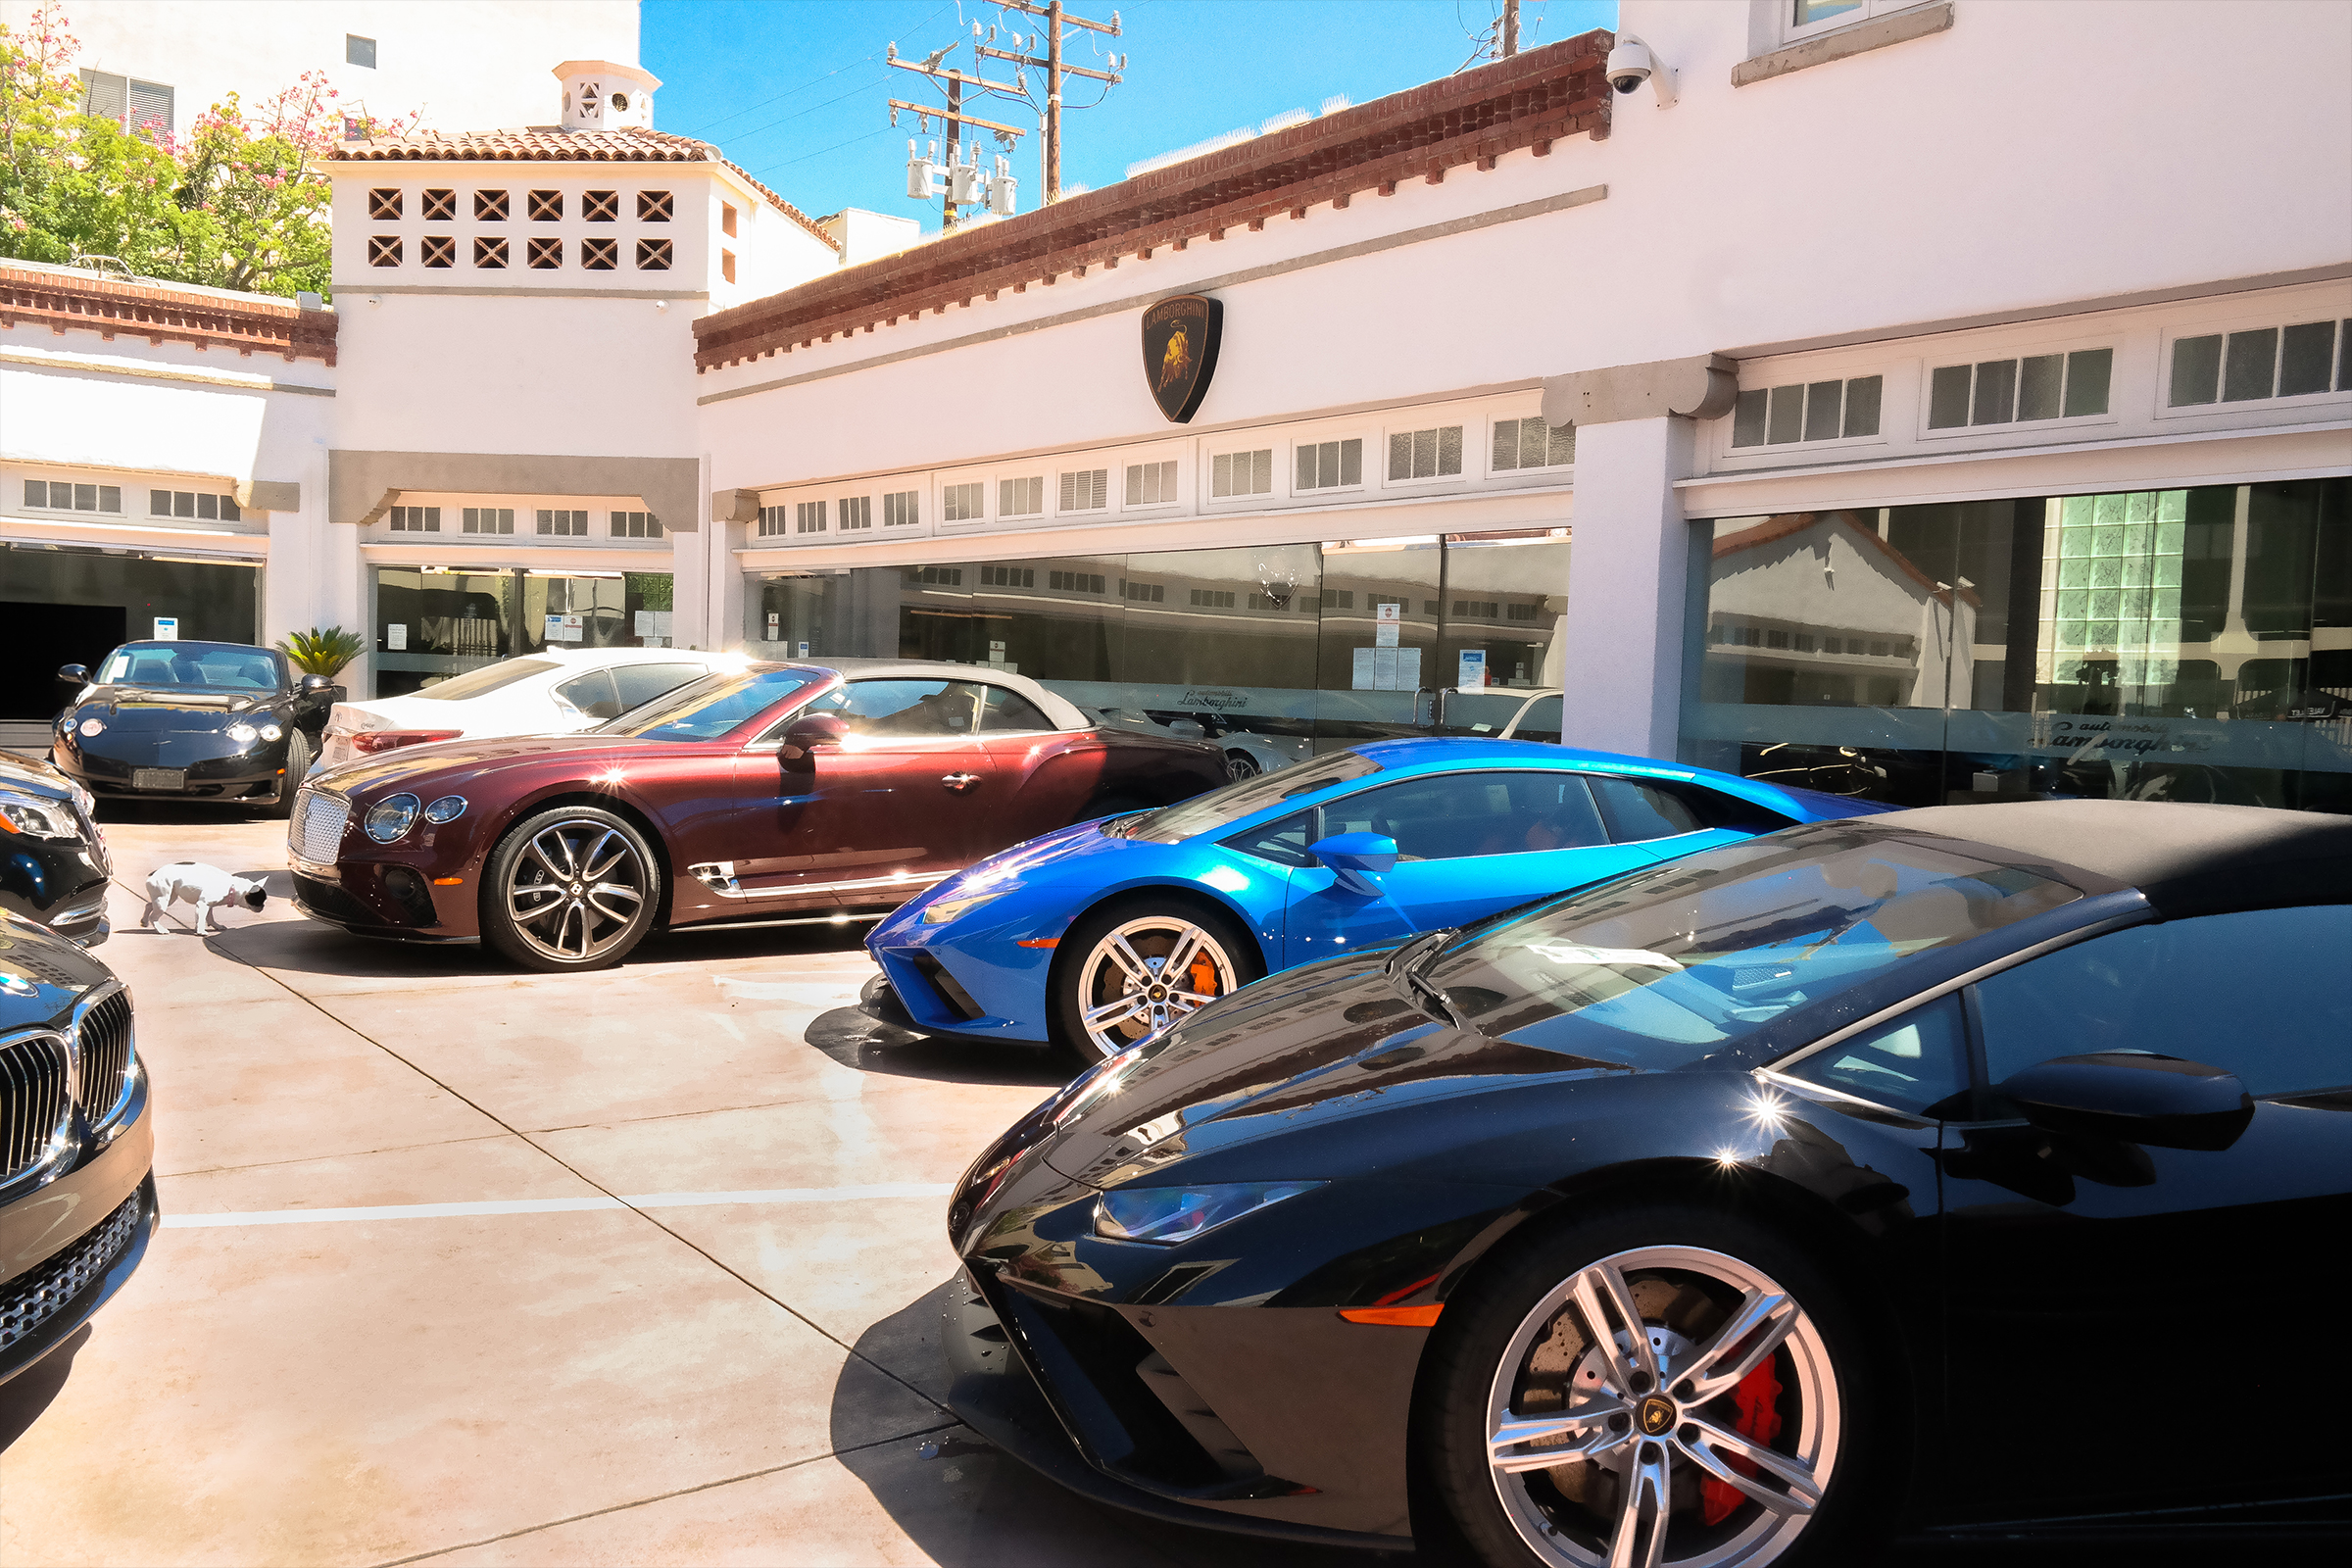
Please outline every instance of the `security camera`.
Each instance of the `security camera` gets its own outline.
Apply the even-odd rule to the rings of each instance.
[[[1650,84],[1659,108],[1670,107],[1675,101],[1674,86],[1676,72],[1656,57],[1644,41],[1632,34],[1620,34],[1605,63],[1604,75],[1610,86],[1621,95],[1631,95],[1645,81]]]

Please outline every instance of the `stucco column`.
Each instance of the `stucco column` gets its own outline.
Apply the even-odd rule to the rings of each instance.
[[[1544,415],[1553,424],[1577,423],[1573,530],[1564,647],[1563,744],[1669,760],[1677,754],[1690,533],[1674,484],[1692,469],[1696,419],[1726,413],[1737,389],[1730,362],[1706,357],[1587,371],[1545,381]]]

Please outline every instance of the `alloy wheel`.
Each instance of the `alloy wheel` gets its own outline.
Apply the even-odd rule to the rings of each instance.
[[[1793,1546],[1819,1505],[1838,1454],[1841,1403],[1836,1376],[1820,1333],[1793,1298],[1755,1268],[1727,1254],[1690,1248],[1651,1247],[1614,1253],[1577,1271],[1539,1300],[1512,1338],[1497,1368],[1488,1400],[1487,1460],[1504,1510],[1522,1540],[1543,1562],[1583,1568],[1762,1568]]]
[[[1124,922],[1106,933],[1087,956],[1079,974],[1081,1017],[1088,1041],[1094,1053],[1106,1057],[1160,1035],[1192,1012],[1236,989],[1235,962],[1212,933],[1179,915],[1153,915]]]
[[[624,941],[646,903],[650,885],[646,865],[629,838],[607,822],[589,819],[558,820],[537,831],[512,862],[504,894],[515,932],[535,953],[564,963],[578,963],[597,957]]]
[[[1230,781],[1238,781],[1256,776],[1262,772],[1261,766],[1254,759],[1244,753],[1237,751],[1226,753],[1226,770]]]

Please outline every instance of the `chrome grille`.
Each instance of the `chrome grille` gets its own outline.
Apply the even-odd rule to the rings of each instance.
[[[349,800],[305,787],[298,794],[297,806],[289,825],[289,848],[297,858],[318,864],[334,864],[341,839],[351,809]]]
[[[87,1236],[14,1284],[0,1300],[0,1353],[36,1331],[99,1278],[126,1249],[140,1218],[140,1195],[135,1193]]]
[[[44,1031],[21,1034],[0,1045],[0,1185],[13,1180],[42,1163],[71,1134],[71,1073],[68,1042],[58,1035]]]
[[[127,1097],[133,1054],[132,1010],[128,991],[117,989],[77,1009],[74,1026],[78,1056],[76,1091],[85,1118],[93,1128],[106,1126],[122,1108]]]

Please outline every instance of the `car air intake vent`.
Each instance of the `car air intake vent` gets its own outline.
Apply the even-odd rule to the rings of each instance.
[[[13,1180],[41,1163],[72,1132],[68,1041],[58,1035],[42,1032],[21,1036],[0,1049],[0,1185]]]
[[[0,1298],[0,1356],[5,1354],[77,1298],[121,1256],[134,1236],[141,1216],[141,1195],[135,1193],[81,1240],[26,1276],[11,1282]]]
[[[319,864],[334,864],[351,807],[348,800],[306,788],[299,792],[296,808],[290,821],[289,846],[297,858]]]
[[[94,1128],[105,1126],[122,1110],[128,1094],[133,1049],[132,1011],[128,992],[116,990],[79,1014],[75,1026],[79,1062],[77,1092],[86,1121]]]

